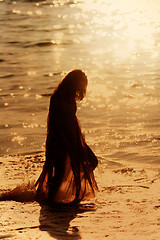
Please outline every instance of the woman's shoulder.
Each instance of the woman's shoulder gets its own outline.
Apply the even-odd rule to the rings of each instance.
[[[69,112],[67,113],[71,112],[75,114],[76,110],[77,110],[76,103],[73,99],[72,101],[64,95],[63,94],[62,92],[55,91],[52,95],[50,100],[50,104],[52,109],[54,108],[55,110],[59,110],[61,112]]]
[[[60,95],[56,90],[55,93],[54,91],[50,98],[50,102],[52,105],[56,105],[60,104],[63,100]]]

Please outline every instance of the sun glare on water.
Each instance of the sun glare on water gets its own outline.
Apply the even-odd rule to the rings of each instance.
[[[112,52],[115,52],[115,56],[122,60],[126,59],[130,57],[136,58],[141,52],[147,49],[152,51],[153,56],[157,55],[154,48],[157,43],[157,39],[154,39],[154,35],[158,27],[158,23],[160,19],[159,8],[160,4],[156,1],[146,0],[137,1],[139,0],[133,0],[129,1],[125,0],[119,1],[120,0],[104,1],[96,1],[90,0],[78,4],[84,13],[88,14],[92,13],[92,16],[89,22],[90,28],[93,34],[97,37],[101,38],[101,43],[104,39],[103,49],[110,48]],[[108,47],[108,41],[107,40],[112,37],[112,41]],[[96,51],[98,52],[98,48]],[[99,48],[99,46],[96,47]]]

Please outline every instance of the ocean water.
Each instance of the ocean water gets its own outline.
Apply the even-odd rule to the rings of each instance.
[[[109,0],[105,1],[99,0],[85,0],[81,1],[75,0],[71,1],[67,0],[55,1],[48,0],[44,1],[19,0],[15,1],[5,0],[0,0],[0,99],[0,155],[23,154],[39,152],[43,153],[45,149],[46,125],[50,96],[58,83],[66,73],[75,68],[80,68],[87,74],[89,82],[86,98],[78,106],[77,115],[80,121],[86,140],[99,158],[100,162],[107,167],[113,167],[123,163],[129,164],[134,162],[148,164],[153,167],[160,163],[160,65],[160,2],[156,0]]]

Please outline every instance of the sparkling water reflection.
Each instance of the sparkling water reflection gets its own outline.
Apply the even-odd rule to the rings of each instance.
[[[1,71],[0,78],[1,84],[0,89],[1,123],[0,127],[1,155],[13,153],[30,152],[44,149],[46,129],[46,121],[50,95],[57,84],[69,70],[76,68],[82,68],[88,76],[89,82],[87,97],[78,107],[78,115],[88,143],[103,160],[130,161],[136,160],[151,163],[157,163],[157,157],[159,153],[159,138],[160,116],[159,112],[160,102],[159,90],[160,70],[159,71],[160,49],[159,39],[160,35],[160,4],[158,0],[126,1],[112,0],[104,1],[100,0],[70,1],[66,0],[60,1],[6,1],[0,0],[0,33],[1,37],[0,50],[1,55],[0,59]]]

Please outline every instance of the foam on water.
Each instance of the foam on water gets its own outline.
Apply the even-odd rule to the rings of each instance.
[[[28,182],[28,183],[19,185],[11,190],[7,190],[0,194],[0,201],[9,201],[7,200],[12,201],[10,200],[21,202],[31,202],[35,201],[35,198],[36,190],[34,186],[35,183],[33,182]]]

